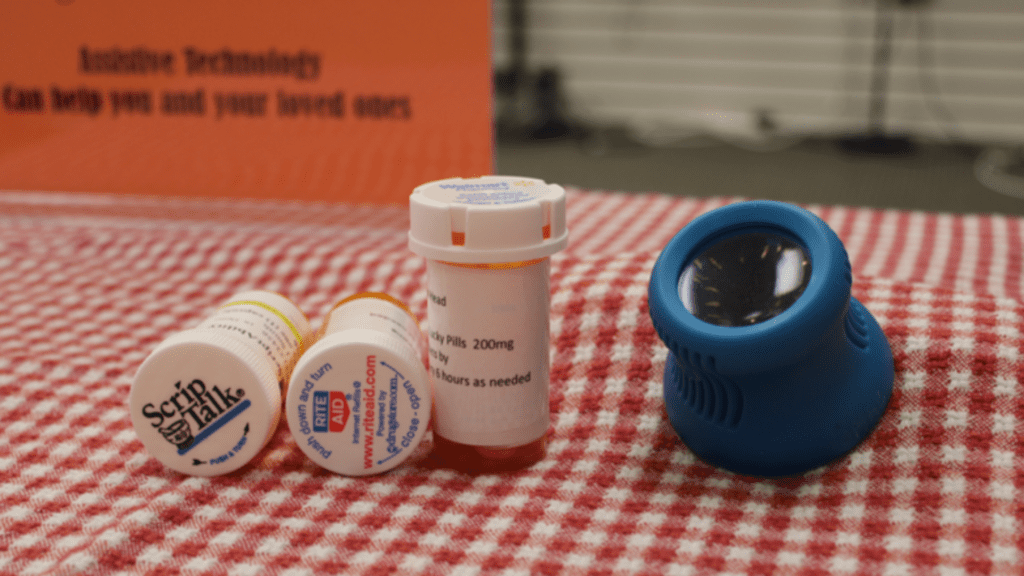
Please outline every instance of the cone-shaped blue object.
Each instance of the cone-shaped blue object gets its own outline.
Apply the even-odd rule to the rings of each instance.
[[[664,395],[670,422],[687,446],[704,461],[737,473],[764,476],[798,475],[841,457],[866,437],[880,420],[891,394],[895,368],[887,339],[873,317],[851,294],[852,277],[847,253],[837,235],[821,219],[801,208],[780,202],[752,201],[725,206],[696,218],[669,242],[654,266],[649,287],[650,312],[655,329],[670,351],[664,374]]]

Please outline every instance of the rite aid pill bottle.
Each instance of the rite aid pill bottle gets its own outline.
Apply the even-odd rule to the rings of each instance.
[[[410,198],[410,250],[427,259],[429,372],[434,384],[434,454],[451,467],[472,472],[513,470],[543,459],[549,421],[549,372],[550,256],[566,246],[565,193],[561,187],[533,178],[489,176],[477,178],[435,181],[416,187]]]
[[[421,442],[429,422],[431,407],[431,390],[423,362],[423,336],[416,316],[401,302],[384,293],[361,293],[342,300],[334,307],[325,320],[318,339],[300,358],[293,373],[286,401],[288,425],[300,449],[314,462],[326,469],[346,476],[361,476],[385,472],[406,461]]]
[[[294,304],[279,294],[263,291],[247,291],[235,295],[196,328],[175,334],[160,344],[141,365],[132,384],[129,403],[133,426],[147,451],[169,468],[186,474],[210,476],[231,472],[245,465],[263,448],[275,431],[281,415],[282,386],[287,383],[292,368],[310,334],[309,321]]]

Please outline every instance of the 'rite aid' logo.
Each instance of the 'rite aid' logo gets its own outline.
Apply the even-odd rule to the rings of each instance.
[[[318,432],[343,432],[350,414],[348,402],[343,392],[337,391],[316,391],[313,395],[313,431]]]

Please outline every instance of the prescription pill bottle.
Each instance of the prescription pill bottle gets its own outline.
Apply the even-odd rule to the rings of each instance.
[[[133,426],[147,451],[169,468],[186,474],[210,476],[231,472],[246,464],[262,449],[276,430],[281,414],[282,390],[310,332],[308,320],[294,304],[280,294],[264,291],[247,291],[235,295],[196,328],[175,334],[160,344],[141,365],[132,384],[129,403]]]
[[[434,454],[451,467],[472,472],[511,470],[532,464],[544,457],[549,417],[549,371],[550,255],[567,246],[564,189],[532,178],[490,176],[471,179],[457,178],[427,183],[415,188],[410,198],[410,250],[427,259],[429,372],[434,385]]]
[[[428,425],[431,411],[431,391],[423,361],[423,336],[416,316],[397,299],[382,293],[361,293],[340,301],[326,317],[316,342],[302,355],[293,372],[286,400],[286,413],[289,427],[300,449],[314,462],[330,471],[349,476],[361,476],[385,472],[404,462],[420,444]]]

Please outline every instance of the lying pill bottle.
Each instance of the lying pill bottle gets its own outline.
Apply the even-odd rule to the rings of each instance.
[[[284,296],[268,291],[247,291],[235,295],[195,328],[175,334],[160,344],[141,365],[132,384],[129,402],[132,421],[139,438],[149,453],[171,469],[190,475],[211,476],[232,472],[249,462],[266,444],[276,430],[281,414],[282,386],[287,383],[293,366],[310,334],[310,323],[300,310]]]
[[[427,183],[416,188],[410,196],[410,250],[427,259],[429,372],[434,385],[434,455],[450,467],[471,472],[508,471],[531,465],[544,457],[549,423],[549,374],[550,256],[567,245],[564,189],[532,178],[491,176],[469,179],[457,178]]]
[[[385,472],[406,461],[419,445],[429,424],[431,409],[431,391],[423,361],[423,336],[416,316],[400,301],[384,293],[360,293],[340,301],[326,317],[317,340],[300,358],[293,372],[285,403],[288,425],[300,449],[319,466],[345,476],[362,476]]]

